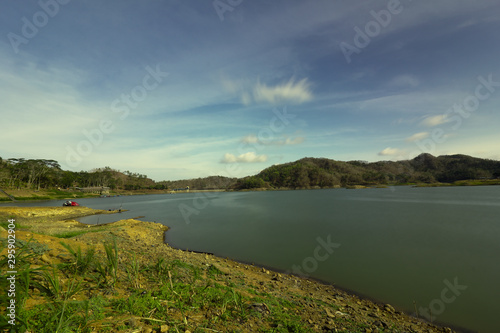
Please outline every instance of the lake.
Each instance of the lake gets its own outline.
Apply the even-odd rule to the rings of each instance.
[[[321,280],[372,299],[391,304],[403,311],[414,313],[416,307],[420,315],[432,320],[482,332],[498,332],[498,319],[500,292],[500,186],[420,188],[403,186],[383,189],[368,189],[354,190],[338,189],[299,191],[193,193],[87,199],[76,200],[82,205],[98,209],[117,209],[121,207],[130,211],[119,214],[92,216],[80,219],[85,223],[104,223],[124,218],[143,216],[142,220],[160,222],[172,228],[166,234],[167,242],[174,247],[212,253],[220,256],[307,276]],[[18,205],[60,205],[64,201],[48,201],[40,203],[22,203]]]

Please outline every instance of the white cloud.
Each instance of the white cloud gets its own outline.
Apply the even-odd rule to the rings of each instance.
[[[297,137],[293,139],[287,137],[283,144],[286,145],[295,145],[303,143],[305,139],[303,138],[305,137]]]
[[[401,150],[396,148],[392,148],[388,147],[389,148],[386,148],[377,154],[380,156],[391,156],[403,154]]]
[[[226,153],[221,161],[221,163],[255,163],[266,162],[267,160],[267,155],[258,155],[254,152],[247,152],[249,153],[242,154],[238,156],[228,153]]]
[[[271,87],[268,86],[259,82],[257,84],[254,88],[253,95],[255,102],[267,102],[273,104],[287,103],[300,104],[311,100],[313,96],[310,90],[310,84],[306,78],[296,83],[291,78],[287,83]]]
[[[286,104],[300,104],[309,101],[313,98],[312,92],[310,90],[311,83],[305,78],[297,82],[292,78],[287,82],[273,86],[269,86],[259,81],[255,84],[251,83],[247,80],[234,80],[226,78],[221,78],[220,82],[224,89],[231,94],[240,94],[240,100],[244,105],[248,105],[255,103]]]
[[[447,115],[438,115],[436,116],[431,116],[424,119],[421,123],[421,125],[431,127],[435,126],[449,122]]]
[[[411,142],[422,140],[428,137],[429,137],[430,133],[428,132],[419,132],[407,138],[406,141]]]
[[[247,144],[252,144],[260,142],[256,135],[251,134],[246,136],[240,141]]]

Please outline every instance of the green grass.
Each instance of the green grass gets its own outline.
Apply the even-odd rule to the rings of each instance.
[[[85,250],[61,242],[68,252],[68,260],[56,266],[45,265],[34,270],[30,263],[46,250],[42,245],[35,242],[24,242],[18,253],[19,306],[17,315],[19,320],[16,330],[44,333],[48,332],[115,332],[119,330],[133,331],[137,329],[127,318],[149,325],[157,331],[162,324],[170,326],[169,332],[183,332],[188,329],[192,332],[220,331],[225,332],[243,332],[248,325],[261,332],[311,332],[310,328],[300,316],[303,308],[312,304],[318,307],[328,306],[335,311],[335,307],[309,297],[294,296],[290,301],[265,292],[260,292],[242,282],[238,275],[226,274],[214,265],[195,265],[178,260],[159,258],[153,264],[144,264],[132,253],[120,253],[115,240],[105,243],[105,252],[102,257],[92,247]],[[24,308],[26,299],[33,296],[34,287],[39,290],[38,297],[43,297],[43,303],[29,309]],[[1,270],[0,275],[5,273],[6,256],[0,258]],[[0,286],[5,291],[6,277],[1,275]],[[9,327],[4,319],[0,319],[0,330]],[[363,331],[360,326],[345,322],[358,330]],[[0,301],[7,301],[2,293]]]
[[[0,221],[0,227],[1,227],[7,230],[8,228],[9,223],[7,222],[2,221],[1,223]]]
[[[33,195],[35,196],[25,197],[13,197],[18,201],[22,201],[39,200],[49,200],[53,199],[52,197],[48,196],[41,196]]]
[[[68,264],[68,268],[75,273],[84,274],[94,269],[96,264],[95,249],[90,247],[83,255],[80,245],[76,250],[69,245],[63,242],[59,243],[64,246],[73,257],[74,261]]]

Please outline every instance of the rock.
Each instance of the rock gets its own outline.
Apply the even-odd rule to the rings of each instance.
[[[44,262],[50,264],[51,262],[50,258],[45,254],[42,254],[41,258],[40,259]]]
[[[167,325],[161,325],[160,330],[160,332],[165,333],[163,332],[168,332],[169,328],[169,326]]]
[[[335,318],[335,316],[332,312],[331,313],[329,309],[325,308],[325,311],[328,317],[333,318]]]
[[[382,321],[378,320],[380,321],[376,321],[380,324],[375,326],[377,326],[383,328],[387,328],[388,326],[388,324],[386,322]]]
[[[395,310],[390,304],[386,304],[384,308],[387,312],[394,313],[395,311]]]
[[[349,315],[340,311],[336,311],[335,314],[335,315],[342,316],[340,317],[344,316],[348,316]]]
[[[248,305],[248,308],[262,313],[270,312],[270,310],[266,304],[264,303],[255,303]]]

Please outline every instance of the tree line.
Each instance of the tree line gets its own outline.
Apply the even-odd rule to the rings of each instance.
[[[56,160],[38,159],[12,158],[4,160],[0,156],[0,188],[9,189],[33,189],[37,190],[44,189],[71,189],[79,187],[108,187],[113,190],[117,189],[124,190],[138,190],[151,189],[162,190],[186,188],[202,190],[221,189],[227,189],[236,182],[236,178],[231,178],[219,176],[213,176],[202,178],[172,181],[163,181],[157,182],[147,177],[146,175],[129,171],[121,171],[113,169],[108,166],[87,171],[81,171],[77,172],[62,170],[60,165]]]
[[[500,179],[500,161],[477,158],[465,155],[451,155],[435,157],[429,154],[421,154],[413,159],[401,161],[382,161],[370,163],[363,161],[350,161],[346,162],[323,158],[304,158],[297,161],[268,167],[256,175],[237,179],[219,176],[182,180],[156,182],[145,175],[128,171],[123,172],[107,167],[77,172],[63,170],[56,160],[13,158],[5,160],[0,157],[0,188],[21,189],[50,189],[55,188],[66,189],[78,187],[108,187],[112,189],[135,190],[150,189],[165,190],[183,189],[187,187],[198,190],[231,189],[235,190],[261,188],[323,188],[339,186],[343,187],[355,185],[380,185],[420,183],[449,183],[461,180],[476,179]]]
[[[500,161],[477,158],[465,155],[452,155],[435,157],[430,154],[422,154],[411,160],[399,161],[384,161],[369,163],[365,161],[353,161],[345,162],[322,158],[304,158],[297,161],[269,167],[256,175],[239,179],[232,188],[237,189],[266,188],[324,188],[328,187],[360,185],[368,186],[375,185],[390,185],[418,183],[451,183],[456,181],[474,179],[500,179]]]
[[[109,187],[112,189],[135,189],[154,188],[157,184],[145,175],[134,173],[128,171],[122,172],[107,167],[94,169],[90,171],[81,171],[77,172],[62,170],[58,162],[54,160],[39,159],[12,158],[5,160],[0,157],[0,188],[21,189],[52,189],[56,188],[63,189],[68,189],[78,187]],[[165,189],[161,184],[158,188]]]

